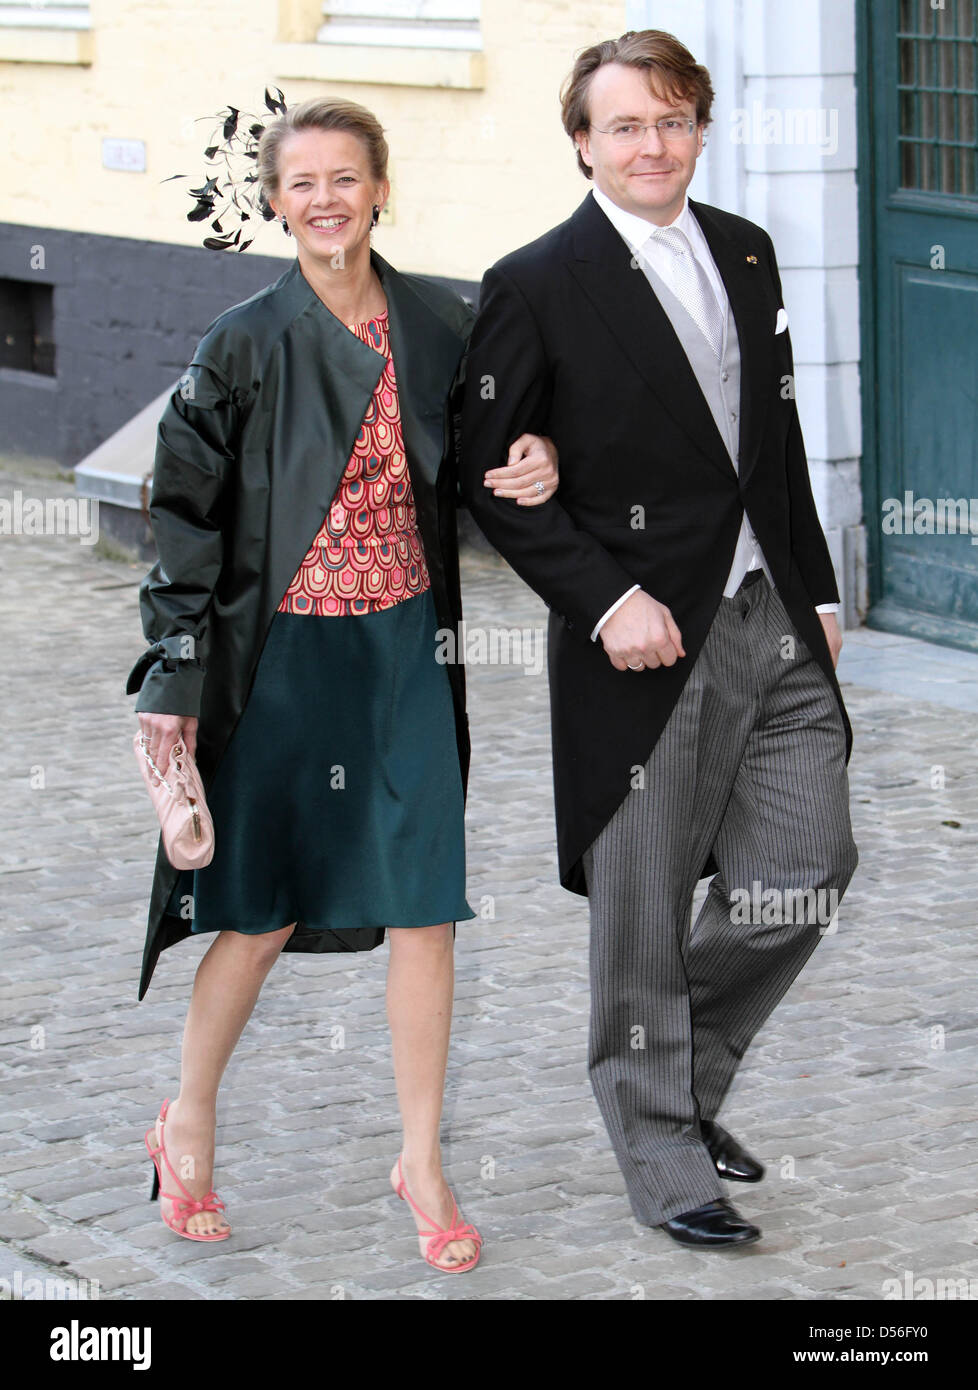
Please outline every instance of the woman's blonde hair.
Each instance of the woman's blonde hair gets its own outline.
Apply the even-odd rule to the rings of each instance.
[[[349,132],[359,138],[365,147],[372,176],[378,184],[386,180],[389,152],[382,126],[372,112],[355,102],[316,96],[290,108],[265,128],[258,145],[256,169],[262,199],[267,204],[269,198],[277,196],[280,182],[279,160],[282,144],[294,132],[312,129],[327,131],[337,130]]]

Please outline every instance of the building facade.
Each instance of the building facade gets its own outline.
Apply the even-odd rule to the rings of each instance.
[[[276,278],[295,251],[275,223],[263,224],[244,255],[201,250],[202,227],[185,220],[217,113],[229,105],[262,116],[264,89],[281,87],[289,104],[326,91],[361,101],[379,114],[391,145],[392,200],[375,244],[397,267],[446,279],[474,298],[485,267],[570,214],[587,190],[559,121],[558,89],[580,48],[633,27],[675,32],[712,71],[718,104],[692,194],[765,225],[778,251],[795,355],[796,388],[816,499],[835,563],[849,627],[861,621],[978,648],[978,212],[978,0],[644,0],[196,0],[0,0],[0,94],[9,117],[8,174],[0,189],[0,449],[47,455],[74,466],[173,385],[201,332],[218,312]]]

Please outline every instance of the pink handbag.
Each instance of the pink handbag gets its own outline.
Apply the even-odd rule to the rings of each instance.
[[[151,757],[145,735],[139,731],[134,737],[134,748],[142,774],[160,822],[166,856],[172,866],[178,869],[197,869],[210,863],[214,852],[214,825],[206,803],[199,772],[193,759],[180,740],[171,748],[166,777],[162,774]]]

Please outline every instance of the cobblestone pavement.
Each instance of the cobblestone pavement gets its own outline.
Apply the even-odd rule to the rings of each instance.
[[[978,1279],[975,1214],[978,1015],[975,1002],[978,658],[876,633],[849,634],[842,676],[857,738],[850,776],[860,868],[830,932],[747,1056],[722,1118],[769,1166],[765,1183],[729,1194],[765,1231],[758,1245],[721,1255],[690,1252],[635,1222],[586,1077],[587,904],[556,885],[545,677],[508,664],[469,666],[473,767],[468,813],[469,901],[487,917],[459,927],[457,1009],[444,1123],[448,1177],[487,1241],[479,1270],[461,1277],[441,1276],[420,1261],[410,1217],[387,1184],[399,1137],[383,1004],[386,948],[358,959],[282,957],[230,1066],[219,1106],[218,1185],[236,1229],[229,1243],[207,1247],[175,1238],[148,1200],[151,1172],[141,1141],[163,1095],[174,1092],[183,1017],[202,943],[185,942],[165,953],[143,1003],[135,995],[157,833],[132,756],[133,700],[122,692],[127,670],[142,648],[135,589],[146,567],[108,558],[73,537],[0,535],[2,884],[3,952],[0,968],[0,1290],[29,1277],[97,1280],[102,1298],[176,1299],[882,1299],[889,1279]],[[543,605],[496,560],[467,555],[463,582],[468,624],[542,629]],[[70,482],[7,467],[0,495],[72,495]],[[330,1048],[334,1024],[346,1029],[345,1049]]]

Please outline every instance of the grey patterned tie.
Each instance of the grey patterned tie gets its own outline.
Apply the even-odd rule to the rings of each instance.
[[[694,255],[690,242],[683,231],[675,227],[658,228],[651,237],[668,248],[675,258],[673,288],[676,296],[704,334],[719,359],[721,355],[723,339],[723,315],[715,294],[704,269]]]

